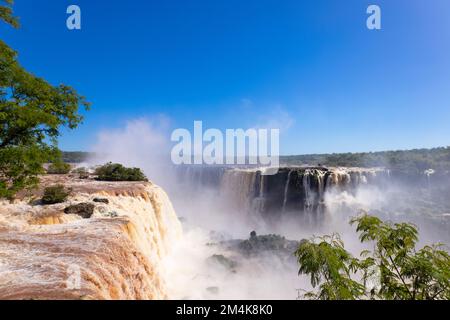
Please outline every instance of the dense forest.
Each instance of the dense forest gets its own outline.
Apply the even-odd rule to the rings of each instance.
[[[62,154],[62,158],[64,162],[69,163],[80,163],[86,161],[87,159],[91,154],[92,153],[87,152],[77,151],[73,151],[67,152],[69,151],[63,151]]]
[[[356,167],[385,167],[390,169],[413,172],[416,171],[423,171],[428,169],[441,170],[450,170],[450,147],[440,147],[442,148],[424,149],[417,149],[405,151],[390,151],[363,153],[322,154],[286,156],[281,156],[280,163],[283,165],[314,165],[333,166]]]

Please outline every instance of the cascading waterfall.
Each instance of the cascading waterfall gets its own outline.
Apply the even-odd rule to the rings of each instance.
[[[240,209],[248,210],[251,204],[247,199],[255,197],[255,186],[257,173],[253,171],[245,170],[227,170],[224,171],[221,179],[219,188],[219,192],[222,197],[228,201],[232,208],[237,210]]]
[[[30,205],[28,199],[12,203],[1,202],[0,207],[0,299],[165,299],[169,297],[166,287],[167,276],[162,264],[182,235],[181,226],[166,192],[152,183],[132,184],[125,182],[116,182],[112,184],[88,180],[81,182],[69,180],[65,180],[66,186],[76,189],[66,202],[47,206]],[[74,214],[66,214],[62,211],[69,205],[79,203],[95,203],[95,209],[91,218],[85,219]],[[97,196],[106,200],[100,204],[93,201]]]
[[[266,176],[261,174],[260,175],[260,182],[259,195],[257,199],[256,198],[257,208],[258,212],[263,212],[264,210],[265,199],[264,197],[265,179]]]
[[[360,185],[375,184],[389,177],[386,170],[379,168],[366,169],[356,168],[294,167],[280,168],[276,175],[264,175],[262,169],[225,168],[221,167],[203,169],[199,167],[187,170],[205,170],[201,176],[200,173],[191,174],[197,180],[189,182],[196,184],[200,183],[204,185],[206,181],[217,181],[216,184],[209,182],[209,186],[216,187],[219,196],[225,200],[227,205],[231,205],[233,209],[252,215],[261,214],[264,218],[273,219],[282,215],[292,215],[306,218],[311,223],[315,223],[325,211],[325,194],[334,190],[341,192],[346,191],[352,194]]]
[[[428,169],[424,171],[425,177],[426,175],[427,183],[428,190],[431,190],[431,179],[430,179],[433,174],[435,174],[435,170],[431,169]]]
[[[260,189],[259,196],[260,198],[264,198],[264,181],[265,181],[264,177],[265,177],[264,175],[260,175]]]
[[[284,192],[284,196],[283,203],[282,212],[285,212],[287,200],[287,193],[289,189],[289,185],[291,177],[292,171],[289,171],[288,174],[287,178]]]
[[[311,187],[310,180],[310,171],[308,170],[306,170],[303,175],[302,183],[304,190],[305,196],[303,201],[304,207],[304,211],[308,213],[310,212],[312,201],[311,197],[312,195],[310,187]]]

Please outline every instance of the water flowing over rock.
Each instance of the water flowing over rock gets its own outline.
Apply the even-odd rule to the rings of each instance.
[[[72,179],[68,182],[66,177],[49,178],[44,177],[43,186],[47,183],[55,183],[54,179],[63,179],[66,186],[73,189],[72,196],[64,203],[47,206],[33,205],[25,198],[14,203],[2,202],[0,208],[0,299],[163,299],[167,297],[161,261],[181,235],[181,226],[166,194],[161,188],[150,183],[117,182],[113,183]],[[107,199],[109,203],[96,203],[94,212],[90,219],[84,219],[76,214],[64,214],[64,208],[79,203],[93,203],[95,197]]]
[[[381,185],[390,179],[390,171],[380,168],[336,168],[314,167],[289,167],[281,168],[276,175],[262,175],[260,170],[256,169],[190,166],[186,166],[179,170],[179,178],[192,186],[216,189],[221,198],[226,199],[227,203],[234,209],[244,211],[250,214],[260,214],[268,220],[276,219],[281,215],[297,215],[305,218],[312,223],[320,219],[325,210],[325,194],[332,190],[354,192],[359,186],[368,184]]]

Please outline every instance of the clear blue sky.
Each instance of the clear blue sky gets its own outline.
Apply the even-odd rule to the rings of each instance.
[[[419,1],[405,0],[316,0],[312,1],[254,0],[148,0],[136,1],[76,0],[17,0],[15,11],[21,19],[22,28],[18,30],[0,25],[0,38],[19,51],[21,63],[28,69],[55,84],[65,83],[73,86],[93,104],[84,124],[76,131],[64,133],[60,146],[64,150],[86,150],[101,129],[122,127],[127,120],[163,114],[169,118],[173,127],[191,128],[194,120],[203,120],[206,127],[229,128],[245,128],[266,123],[285,123],[281,137],[281,152],[287,154],[369,151],[450,145],[450,0]],[[382,10],[382,31],[369,31],[366,27],[366,9],[369,4],[379,4]],[[80,5],[82,12],[82,31],[69,31],[66,27],[66,7],[71,4]]]

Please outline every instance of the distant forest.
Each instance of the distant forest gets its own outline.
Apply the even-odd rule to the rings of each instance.
[[[418,149],[403,151],[387,151],[381,152],[359,153],[320,154],[287,156],[280,156],[280,165],[314,165],[331,166],[354,167],[385,167],[391,169],[412,172],[422,172],[428,169],[441,170],[445,171],[450,170],[450,147],[441,147],[443,148],[423,149]],[[78,163],[85,161],[93,153],[83,152],[63,152],[63,159],[65,162]]]
[[[67,152],[69,151],[63,151],[62,154],[62,158],[64,162],[69,163],[80,163],[86,161],[89,156],[93,154],[92,153],[79,151]]]
[[[441,147],[443,148],[423,149],[418,149],[403,151],[387,151],[381,152],[357,153],[322,154],[287,156],[280,157],[280,163],[283,165],[315,165],[332,166],[355,167],[385,167],[389,169],[412,172],[423,171],[429,169],[433,169],[438,171],[442,171],[450,170],[450,147]]]

